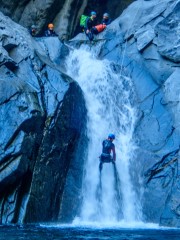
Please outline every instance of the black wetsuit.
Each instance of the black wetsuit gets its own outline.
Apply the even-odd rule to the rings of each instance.
[[[44,35],[47,37],[54,37],[58,36],[54,30],[49,30],[49,29],[45,31]]]
[[[94,35],[93,29],[95,28],[93,28],[96,24],[96,19],[94,19],[90,17],[89,16],[86,20],[85,29],[84,27],[85,33],[88,37],[91,42],[94,38],[93,33]],[[87,31],[87,30],[89,30],[88,34]]]
[[[102,168],[103,163],[115,162],[116,159],[115,146],[112,142],[111,140],[107,139],[103,141],[102,144],[102,153],[100,157],[100,161],[99,168],[101,172]],[[111,156],[111,151],[113,152],[113,156]]]
[[[104,19],[104,17],[101,23],[107,25],[109,25],[111,23],[111,19],[107,18],[109,19]]]

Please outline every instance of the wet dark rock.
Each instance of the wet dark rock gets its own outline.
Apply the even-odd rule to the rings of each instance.
[[[58,221],[58,214],[64,214],[61,219],[64,221],[70,221],[72,218],[72,211],[76,216],[78,203],[76,200],[79,198],[79,193],[81,190],[81,186],[83,169],[85,145],[86,139],[85,135],[86,125],[86,112],[83,95],[81,91],[76,83],[71,83],[69,88],[64,98],[62,105],[58,106],[56,113],[53,117],[44,137],[43,143],[40,149],[36,164],[34,169],[34,173],[32,181],[32,185],[26,212],[25,217],[25,222],[54,221]],[[62,206],[63,206],[59,213],[59,207],[62,201]],[[73,176],[73,182],[68,180]],[[76,191],[72,190],[76,188]]]

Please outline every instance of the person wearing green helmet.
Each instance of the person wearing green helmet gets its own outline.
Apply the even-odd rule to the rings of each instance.
[[[115,146],[113,143],[114,139],[115,139],[115,135],[111,133],[107,136],[109,137],[103,141],[102,144],[102,154],[100,156],[100,160],[99,169],[101,173],[103,167],[103,163],[111,163],[109,162],[115,163],[116,159],[116,155]],[[111,157],[111,151],[113,155]]]

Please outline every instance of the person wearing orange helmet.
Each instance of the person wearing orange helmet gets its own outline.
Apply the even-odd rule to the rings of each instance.
[[[58,36],[54,30],[54,25],[51,23],[48,24],[48,28],[45,32],[44,35],[47,37],[53,37]]]

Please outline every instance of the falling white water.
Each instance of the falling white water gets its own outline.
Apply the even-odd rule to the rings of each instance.
[[[131,100],[133,97],[133,87],[130,79],[126,77],[121,77],[116,72],[112,64],[106,60],[99,60],[86,50],[80,49],[71,52],[67,60],[69,74],[78,82],[84,93],[88,115],[88,124],[87,124],[89,143],[87,151],[88,151],[83,184],[83,201],[80,216],[75,220],[81,223],[95,222],[100,223],[116,223],[121,221],[130,222],[135,222],[141,220],[141,211],[139,199],[133,188],[131,177],[129,171],[129,167],[133,158],[135,146],[133,142],[133,136],[134,126],[136,119],[136,111],[131,104]],[[121,199],[117,199],[117,192],[113,165],[109,163],[104,164],[101,177],[102,181],[102,189],[99,198],[97,193],[100,180],[99,169],[99,158],[102,148],[102,141],[107,137],[109,133],[115,133],[116,137],[115,142],[117,158],[116,163],[117,172],[120,179],[120,189]]]

